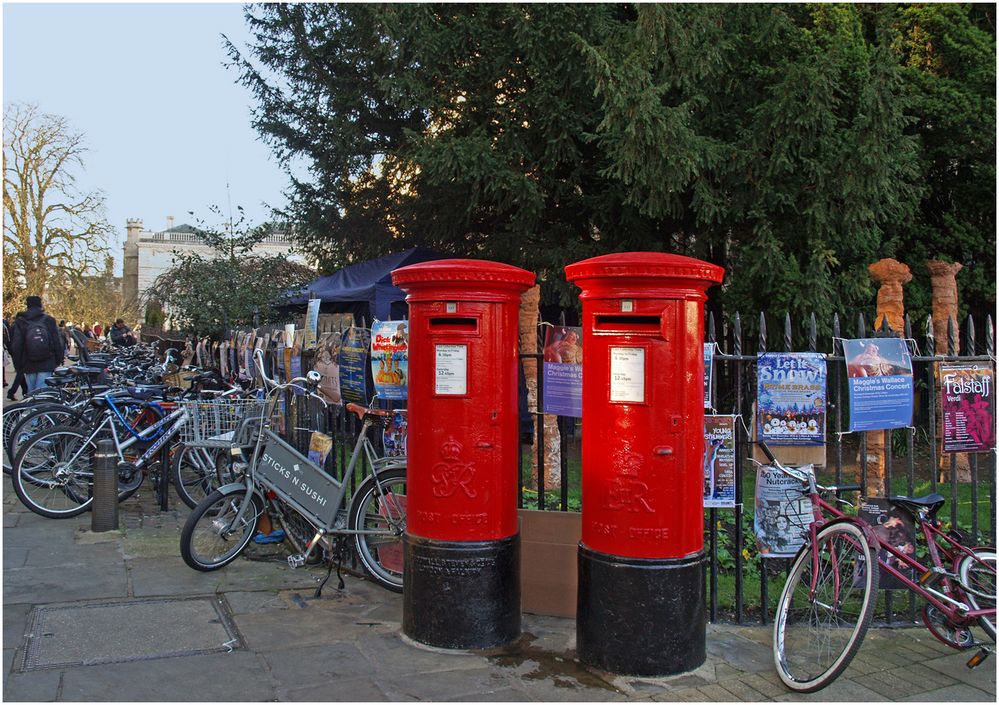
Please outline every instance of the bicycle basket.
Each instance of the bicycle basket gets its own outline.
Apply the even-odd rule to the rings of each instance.
[[[181,440],[186,444],[207,447],[228,447],[231,443],[236,427],[246,418],[259,417],[267,403],[267,399],[214,399],[216,400],[186,401],[179,402],[188,413],[188,419],[181,431]]]

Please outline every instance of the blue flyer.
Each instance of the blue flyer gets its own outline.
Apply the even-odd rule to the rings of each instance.
[[[899,338],[869,338],[842,341],[847,368],[850,414],[850,431],[878,430],[907,427],[911,425],[913,410],[913,385],[912,364],[906,342]]]
[[[367,329],[352,327],[344,333],[339,354],[340,392],[343,401],[367,404],[371,397],[370,368],[368,362],[370,351],[371,332]]]
[[[757,383],[757,437],[771,445],[822,446],[825,442],[826,389],[827,369],[825,357],[822,353],[790,353],[770,352],[758,354]]]
[[[581,328],[575,327],[552,326],[547,329],[544,350],[543,370],[544,380],[543,413],[582,418],[582,359]]]

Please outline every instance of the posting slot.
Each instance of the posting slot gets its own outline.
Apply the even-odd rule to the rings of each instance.
[[[447,316],[445,317],[433,317],[429,319],[429,328],[432,333],[450,333],[473,334],[478,333],[478,318],[474,317],[467,317]]]
[[[598,332],[659,334],[661,329],[661,320],[659,316],[602,315],[598,313],[595,317],[594,331]]]

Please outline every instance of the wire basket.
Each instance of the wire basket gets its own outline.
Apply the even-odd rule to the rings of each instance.
[[[206,401],[180,401],[180,405],[187,411],[188,419],[181,429],[181,441],[189,445],[196,445],[204,447],[229,447],[237,427],[245,418],[258,418],[267,403],[267,399],[218,399]]]

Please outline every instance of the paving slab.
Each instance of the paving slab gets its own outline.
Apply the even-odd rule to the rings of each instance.
[[[816,702],[836,701],[841,702],[861,702],[888,701],[890,692],[886,693],[866,687],[855,681],[842,676],[830,685],[820,691],[807,694],[797,693],[788,691],[786,695],[774,697],[774,701],[781,702],[787,701]]]
[[[270,677],[256,654],[245,651],[141,661],[105,666],[92,666],[67,670],[64,674],[61,699],[73,701],[259,701],[274,700],[276,696]]]
[[[104,563],[81,564],[60,568],[26,568],[4,571],[3,592],[4,604],[41,603],[121,597],[127,595],[127,580],[125,566],[120,560],[118,566]]]
[[[986,662],[974,669],[968,669],[966,664],[973,652],[951,652],[952,655],[925,661],[923,665],[940,673],[946,678],[961,682],[991,694],[994,700],[996,693],[996,662],[997,656],[993,655]]]
[[[360,651],[355,644],[348,642],[331,642],[323,645],[272,651],[263,649],[259,652],[270,669],[272,675],[278,686],[289,689],[326,683],[330,684],[345,678],[352,678],[371,672],[371,663]]]
[[[290,689],[278,689],[278,699],[282,701],[303,702],[383,702],[391,700],[373,681],[366,678],[339,679],[336,683],[330,683]]]
[[[5,604],[3,608],[3,649],[19,648],[22,644],[26,630],[27,618],[31,608],[31,604]]]
[[[391,699],[446,700],[464,696],[478,696],[499,690],[506,690],[514,687],[517,681],[510,673],[504,673],[502,669],[485,665],[481,660],[478,668],[437,671],[426,677],[419,678],[409,677],[401,674],[383,675],[377,678],[378,685]]]
[[[224,571],[202,572],[190,569],[178,555],[170,557],[132,559],[128,561],[129,575],[132,594],[137,597],[169,596],[178,595],[206,595],[220,592],[225,580]]]
[[[958,684],[935,690],[928,691],[902,699],[902,701],[921,702],[995,702],[995,695],[965,684]]]
[[[4,686],[3,699],[8,702],[53,702],[58,698],[63,674],[57,671],[41,671],[21,674],[15,672],[4,679]]]

